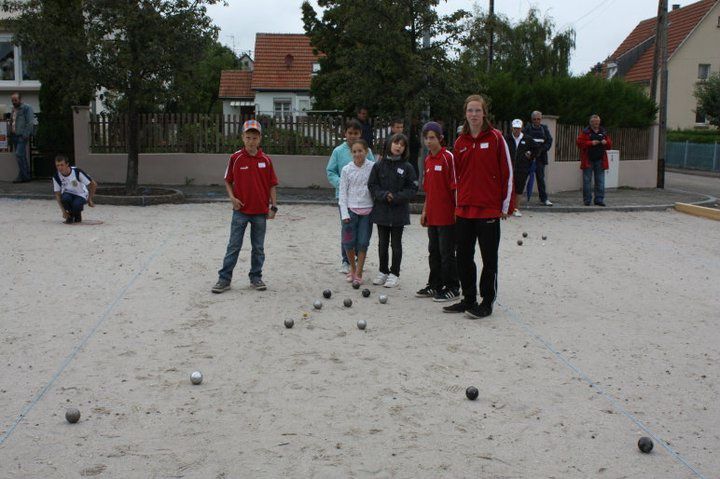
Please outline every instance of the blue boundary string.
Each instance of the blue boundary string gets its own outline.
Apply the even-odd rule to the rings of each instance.
[[[561,362],[567,367],[573,371],[585,382],[599,394],[603,396],[615,409],[631,421],[657,443],[661,445],[675,460],[683,465],[693,473],[697,477],[701,479],[706,479],[704,476],[668,444],[652,431],[638,419],[624,408],[611,395],[607,393],[583,371],[573,364],[564,356],[550,343],[542,337],[523,321],[509,308],[498,302],[501,309],[507,313],[511,320],[519,326],[530,336],[545,347],[549,351]]]
[[[154,260],[165,248],[170,238],[170,234],[158,248],[145,262],[140,269],[136,272],[125,286],[105,310],[100,317],[77,345],[72,350],[46,385],[41,389],[27,406],[25,406],[10,428],[0,437],[0,447],[9,438],[20,423],[31,411],[50,389],[83,347],[87,344],[96,331],[106,320],[112,311],[141,274],[145,271]]]

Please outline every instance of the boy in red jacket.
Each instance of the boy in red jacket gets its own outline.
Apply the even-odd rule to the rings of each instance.
[[[428,230],[428,247],[430,272],[427,285],[415,293],[417,297],[430,297],[437,302],[451,301],[459,297],[459,286],[455,248],[455,193],[456,181],[454,157],[442,144],[443,134],[441,125],[435,122],[429,122],[423,126],[422,135],[429,152],[424,164],[423,188],[426,194],[420,221]]]
[[[498,252],[500,237],[500,219],[506,219],[513,206],[513,177],[511,160],[508,148],[501,132],[493,128],[489,122],[486,102],[481,95],[471,95],[465,100],[464,109],[466,119],[461,134],[456,140],[453,152],[458,181],[457,186],[456,226],[458,271],[464,300],[442,309],[447,313],[464,313],[473,319],[490,316],[497,293]],[[480,246],[483,265],[480,281],[481,303],[477,304],[477,273],[474,257],[476,241]]]
[[[250,223],[251,257],[251,267],[249,276],[252,287],[257,290],[265,290],[266,286],[262,279],[262,268],[265,260],[264,243],[267,219],[273,219],[277,211],[276,188],[278,182],[270,158],[260,150],[261,132],[261,124],[255,120],[248,120],[243,125],[243,148],[231,156],[225,174],[225,186],[233,208],[230,237],[222,268],[218,271],[219,279],[212,289],[212,293],[221,293],[229,289],[233,273],[242,245],[246,227]]]

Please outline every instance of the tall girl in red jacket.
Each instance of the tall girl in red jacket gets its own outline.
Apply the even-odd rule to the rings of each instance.
[[[512,211],[513,184],[512,165],[508,148],[501,132],[493,128],[488,119],[487,104],[481,95],[470,95],[464,103],[465,121],[461,134],[456,140],[453,151],[457,176],[456,231],[458,272],[462,288],[463,300],[443,309],[446,313],[464,313],[473,319],[490,316],[497,293],[498,253],[500,237],[500,219],[507,219],[508,211]],[[474,261],[475,243],[479,243],[483,266],[479,284],[482,303],[477,303],[477,269]]]

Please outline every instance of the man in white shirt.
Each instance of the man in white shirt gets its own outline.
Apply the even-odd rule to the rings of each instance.
[[[56,172],[53,176],[53,187],[56,198],[66,224],[79,223],[83,220],[81,214],[85,204],[94,208],[93,198],[97,187],[97,183],[83,171],[78,168],[70,166],[67,156],[61,155],[57,155],[55,159]]]

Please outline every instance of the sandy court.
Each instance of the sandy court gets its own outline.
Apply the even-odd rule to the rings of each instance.
[[[174,205],[142,208],[102,206],[86,210],[84,217],[105,222],[96,226],[63,226],[54,201],[0,200],[1,286],[5,294],[0,305],[0,477],[189,477],[196,478],[301,477],[665,478],[720,477],[719,317],[720,225],[676,212],[569,214],[529,214],[502,224],[499,301],[491,319],[475,320],[441,313],[442,304],[413,297],[427,277],[426,234],[416,223],[405,230],[400,288],[390,290],[372,286],[368,300],[344,282],[339,267],[339,228],[336,208],[324,206],[283,206],[277,219],[268,224],[264,278],[269,290],[261,293],[248,288],[249,240],[248,233],[230,292],[210,294],[228,241],[229,204]],[[643,456],[636,447],[642,424],[669,444]],[[369,255],[368,280],[377,272],[377,242],[374,234]],[[81,422],[72,426],[63,419],[66,406],[80,408]],[[335,293],[319,312],[311,308],[326,287]],[[197,368],[206,375],[202,386],[191,386],[188,374]],[[473,384],[481,391],[478,401],[466,400],[464,390]],[[359,332],[354,323],[367,318],[368,330]],[[285,329],[283,319],[295,318],[295,328]],[[378,293],[389,294],[388,304],[378,304]],[[529,235],[522,247],[515,244],[525,230]],[[349,310],[341,305],[347,296],[355,302]],[[15,426],[22,410],[28,414]]]

